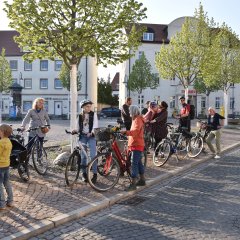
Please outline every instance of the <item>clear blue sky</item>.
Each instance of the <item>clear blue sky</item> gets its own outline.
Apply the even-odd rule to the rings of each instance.
[[[143,21],[149,23],[168,24],[175,19],[184,16],[193,16],[196,8],[198,8],[200,1],[198,0],[137,0],[143,3],[146,8],[147,6],[147,18]],[[201,2],[204,8],[205,12],[207,12],[209,19],[213,17],[216,22],[220,23],[225,22],[240,36],[240,13],[239,15],[240,7],[240,0],[202,0]],[[8,21],[6,15],[2,10],[3,6],[3,0],[0,0],[0,30],[4,30],[8,29]],[[114,78],[115,70],[111,68],[108,69],[104,69],[99,76],[106,79],[109,73],[110,73],[111,78]],[[9,0],[7,1],[13,1]]]

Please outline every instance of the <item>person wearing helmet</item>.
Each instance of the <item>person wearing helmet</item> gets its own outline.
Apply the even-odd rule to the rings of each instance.
[[[79,114],[77,123],[78,121],[77,131],[79,134],[79,141],[85,145],[88,145],[90,152],[90,157],[91,159],[96,156],[96,140],[94,136],[94,129],[99,127],[98,126],[98,121],[97,114],[92,111],[91,109],[93,102],[89,100],[86,99],[80,102],[80,107],[82,108],[82,112]],[[95,182],[97,181],[97,164],[94,164],[92,171],[94,172],[92,181]],[[82,172],[83,181],[87,183],[87,177],[86,168],[83,168],[83,174]],[[87,167],[87,160],[84,154],[83,153],[81,157],[82,159],[82,165]]]

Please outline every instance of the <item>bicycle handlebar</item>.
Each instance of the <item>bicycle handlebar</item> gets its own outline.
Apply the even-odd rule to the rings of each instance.
[[[68,134],[75,135],[80,133],[77,132],[73,132],[69,131],[66,129],[65,128],[65,133]]]
[[[49,125],[46,124],[46,125],[36,127],[27,129],[26,131],[29,132],[42,128],[49,127],[51,126]]]

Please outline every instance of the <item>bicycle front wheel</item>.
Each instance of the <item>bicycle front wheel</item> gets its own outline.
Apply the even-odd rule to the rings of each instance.
[[[76,182],[79,176],[80,170],[81,157],[77,151],[74,151],[70,156],[67,162],[65,172],[65,179],[67,186],[72,187]]]
[[[105,153],[101,153],[103,154],[99,154],[94,158],[92,159],[88,166],[88,172],[87,177],[88,175],[88,181],[91,187],[95,189],[96,191],[103,192],[109,190],[114,187],[117,183],[119,179],[120,175],[120,167],[118,162],[111,154]],[[97,165],[97,180],[93,177],[95,165]]]
[[[38,174],[43,175],[45,175],[48,169],[48,162],[46,150],[43,147],[41,143],[37,143],[33,146],[32,153],[32,158],[34,167]]]
[[[171,146],[169,142],[165,141],[159,143],[154,152],[153,157],[153,162],[155,166],[160,167],[164,165],[166,163],[170,156],[171,150]]]
[[[191,139],[187,147],[188,156],[192,158],[197,157],[201,152],[203,148],[203,138],[198,136],[196,136],[192,138]]]

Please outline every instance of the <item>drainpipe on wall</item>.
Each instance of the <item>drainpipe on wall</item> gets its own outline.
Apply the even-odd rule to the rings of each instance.
[[[130,70],[131,64],[131,60],[130,62],[131,58],[130,56],[129,58],[129,73],[128,80],[129,82],[130,72],[131,72]],[[127,85],[127,89],[128,93],[127,94],[129,98],[130,96],[130,90],[128,86]],[[130,54],[130,49],[129,51],[129,56]],[[128,84],[128,83],[127,82],[127,84]]]

